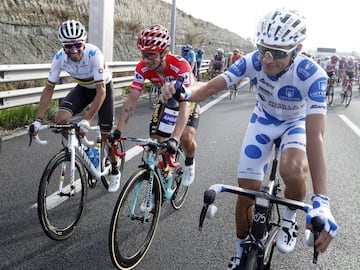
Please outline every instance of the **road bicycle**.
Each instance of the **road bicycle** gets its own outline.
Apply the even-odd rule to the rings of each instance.
[[[334,92],[334,87],[336,80],[336,78],[334,74],[333,77],[332,75],[330,79],[329,77],[327,88],[326,90],[327,104],[328,105],[330,106],[333,102]]]
[[[91,161],[87,153],[89,149],[94,147],[94,141],[88,141],[86,137],[80,138],[79,133],[79,128],[76,124],[56,125],[42,125],[38,130],[50,129],[57,134],[61,134],[61,143],[63,148],[50,159],[43,172],[40,181],[37,200],[38,210],[38,216],[43,230],[49,238],[60,241],[69,238],[77,229],[85,208],[87,195],[87,187],[94,188],[99,180],[107,190],[109,186],[109,177],[111,170],[111,166],[109,156],[111,149],[101,138],[100,132],[97,130],[97,137],[96,146],[99,151],[99,164],[95,167],[96,162]],[[118,168],[121,174],[124,166],[124,155],[121,155],[118,160]],[[39,133],[34,138],[36,142],[42,145],[46,145],[48,141],[39,139]],[[124,146],[121,142],[118,147],[124,153]],[[32,137],[30,135],[30,145]]]
[[[163,154],[165,145],[152,139],[145,139],[129,137],[122,137],[121,140],[137,142],[139,146],[144,149],[139,168],[133,174],[125,184],[118,197],[112,216],[109,237],[109,246],[111,258],[114,265],[119,269],[132,269],[143,259],[149,249],[155,235],[159,220],[162,204],[169,200],[174,209],[180,209],[183,205],[187,196],[188,188],[181,185],[183,174],[183,164],[185,156],[180,145],[175,155],[171,155]]]
[[[214,204],[217,192],[228,192],[233,194],[242,195],[254,199],[253,215],[252,225],[245,240],[242,244],[243,250],[240,263],[240,269],[249,270],[269,270],[271,266],[271,262],[274,249],[276,245],[276,236],[280,228],[280,223],[281,219],[279,206],[282,205],[307,212],[312,206],[305,203],[280,197],[280,178],[277,173],[280,139],[274,141],[274,155],[267,185],[262,185],[260,191],[256,191],[228,185],[220,184],[214,184],[208,190],[204,192],[204,204],[200,215],[199,230],[202,230],[205,217],[211,218],[215,215],[217,208]],[[324,225],[323,221],[316,216],[312,221],[315,241]],[[314,249],[313,264],[317,263],[318,252]]]
[[[160,86],[155,84],[152,84],[149,91],[149,104],[151,108],[155,108],[156,104],[159,102],[160,92]]]
[[[345,107],[348,107],[350,104],[352,97],[352,90],[353,80],[355,80],[351,77],[346,77],[346,80],[345,87],[344,91],[340,93],[341,97],[341,103],[344,103]]]

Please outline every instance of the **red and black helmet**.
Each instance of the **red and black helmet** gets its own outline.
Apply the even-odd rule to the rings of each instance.
[[[139,35],[137,41],[137,46],[139,50],[144,51],[156,51],[161,53],[163,51],[168,47],[170,46],[170,37],[166,28],[161,25],[154,25],[149,28],[143,30]]]

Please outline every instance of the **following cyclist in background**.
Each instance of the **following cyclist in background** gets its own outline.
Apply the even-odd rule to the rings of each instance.
[[[358,64],[355,60],[353,56],[349,56],[343,65],[343,76],[342,91],[341,95],[342,94],[345,92],[346,82],[347,84],[347,79],[352,80],[353,80],[358,77]]]
[[[225,65],[224,50],[220,48],[218,48],[214,56],[210,61],[209,70],[210,75],[210,79],[224,72]]]
[[[134,112],[146,79],[150,80],[153,84],[163,85],[167,82],[175,81],[181,75],[184,79],[183,87],[189,87],[195,80],[191,68],[187,61],[180,57],[170,54],[169,46],[171,41],[167,29],[160,25],[154,25],[143,30],[139,35],[137,41],[137,48],[140,50],[142,59],[136,66],[134,74],[134,80],[130,87],[130,92],[125,101],[121,109],[118,123],[116,129],[112,135],[115,140],[119,140],[127,122]],[[195,173],[195,161],[194,157],[197,146],[195,140],[196,130],[199,123],[200,107],[198,103],[190,102],[181,102],[177,108],[172,108],[159,102],[155,107],[150,124],[149,129],[150,137],[159,141],[164,141],[166,137],[167,149],[170,154],[175,154],[180,142],[186,156],[183,179],[181,185],[188,186],[194,181]]]
[[[200,78],[200,68],[203,61],[204,54],[204,50],[200,48],[196,50],[196,78],[199,82]]]
[[[332,78],[335,79],[338,77],[339,73],[338,69],[338,65],[339,57],[335,54],[331,56],[330,59],[325,62],[324,61],[323,67],[325,70],[328,76],[329,80],[328,82],[330,83],[330,81]]]
[[[229,68],[231,64],[231,60],[233,53],[234,52],[229,52],[227,53],[226,62],[226,66],[224,70],[224,71],[228,69]]]
[[[103,54],[97,46],[86,42],[87,32],[85,28],[79,21],[73,20],[67,20],[61,24],[58,30],[58,39],[62,42],[62,47],[55,55],[52,61],[47,83],[43,91],[41,96],[36,120],[33,122],[34,132],[30,135],[36,135],[42,123],[44,114],[50,103],[54,92],[55,85],[59,80],[61,71],[65,71],[73,78],[77,81],[77,85],[68,94],[61,102],[55,117],[55,124],[68,124],[73,116],[81,112],[90,104],[89,108],[82,117],[82,120],[77,124],[80,128],[80,132],[83,137],[90,130],[90,124],[94,117],[98,114],[98,122],[103,139],[105,140],[110,133],[113,125],[114,111],[114,103],[112,73],[106,66]],[[109,192],[114,192],[118,190],[120,183],[120,173],[117,167],[116,158],[111,154],[112,170],[110,176]]]
[[[182,57],[190,64],[192,72],[193,72],[194,76],[198,75],[197,74],[196,56],[193,50],[191,45],[187,44],[188,45],[184,45],[182,48],[180,56]]]
[[[207,97],[228,87],[244,77],[248,77],[255,82],[257,98],[243,141],[238,166],[238,185],[243,188],[254,190],[260,189],[264,176],[264,171],[271,155],[274,140],[281,137],[281,156],[279,166],[279,171],[285,185],[284,196],[289,199],[304,201],[306,194],[306,180],[309,171],[310,173],[314,195],[312,196],[313,208],[308,211],[306,218],[307,227],[311,228],[310,221],[315,216],[319,216],[324,219],[325,225],[315,243],[316,249],[320,252],[324,252],[337,233],[337,225],[330,209],[330,201],[328,187],[327,160],[325,154],[324,136],[326,120],[326,96],[327,77],[326,72],[312,59],[301,54],[302,43],[306,37],[306,26],[305,19],[294,10],[278,9],[265,15],[259,22],[257,30],[257,50],[246,55],[236,62],[224,73],[205,83],[199,83],[200,87],[195,89],[189,89],[186,100],[195,101],[202,101]],[[236,204],[236,256],[232,258],[228,270],[238,269],[243,249],[241,244],[247,236],[253,212],[248,209],[253,205],[254,201],[244,196],[238,196]],[[280,252],[287,253],[293,251],[295,247],[298,228],[296,220],[296,210],[285,208],[282,215],[281,226],[276,239],[276,245]],[[172,84],[168,84],[164,88],[160,99],[164,101],[171,97],[175,90]]]
[[[243,53],[241,53],[239,49],[235,48],[232,53],[232,55],[230,59],[230,63],[229,64],[230,66],[242,57]],[[237,84],[235,84],[236,89],[240,84],[241,86],[242,80],[239,80]]]
[[[339,75],[337,80],[337,84],[340,85],[341,82],[342,84],[343,71],[343,67],[346,60],[346,57],[343,56],[343,58],[342,56],[340,60],[339,58],[338,65]]]

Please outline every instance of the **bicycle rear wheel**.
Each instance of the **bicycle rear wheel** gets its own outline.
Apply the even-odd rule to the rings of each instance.
[[[101,178],[103,185],[107,190],[110,184],[109,176],[111,172],[110,153],[111,149],[107,146],[106,142],[102,141],[101,146],[101,154],[102,160],[100,164],[102,172],[107,171],[107,173]],[[125,162],[125,156],[121,156],[123,157],[118,157],[118,162],[117,166],[119,171],[122,175]],[[118,151],[121,152],[125,152],[124,142],[119,140],[118,145]]]
[[[73,186],[70,185],[70,154],[64,150],[54,156],[47,165],[42,175],[39,186],[37,204],[38,202],[38,214],[42,228],[49,238],[56,240],[64,240],[70,237],[75,231],[83,213],[85,207],[87,191],[86,186],[86,174],[84,171],[83,166],[79,158],[75,155],[75,182]],[[62,185],[61,193],[59,191],[59,186]]]
[[[109,238],[109,244],[110,254],[113,264],[119,269],[132,269],[139,263],[146,254],[153,240],[160,216],[162,196],[160,181],[156,173],[154,175],[152,192],[155,197],[153,209],[146,215],[141,209],[141,205],[145,198],[148,191],[149,175],[149,171],[145,169],[140,169],[131,176],[121,191],[115,206],[112,217],[111,222]]]
[[[181,183],[183,175],[183,166],[185,166],[183,159],[182,158],[181,159],[179,154],[177,154],[176,157],[176,162],[180,162],[182,164],[174,170],[173,177],[172,188],[174,189],[175,188],[176,189],[173,195],[173,197],[170,201],[173,208],[177,210],[181,208],[185,202],[188,192],[189,187],[182,186]]]
[[[149,91],[149,104],[151,108],[155,108],[156,104],[159,102],[160,90],[158,86],[153,84],[152,85]]]

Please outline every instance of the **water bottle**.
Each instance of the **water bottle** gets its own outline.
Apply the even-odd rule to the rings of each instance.
[[[94,154],[93,151],[90,147],[86,150],[85,151],[87,155],[91,162],[94,158]]]
[[[92,162],[96,169],[97,167],[98,169],[99,163],[99,150],[96,146],[92,151],[93,153],[93,157]]]
[[[183,90],[182,86],[184,81],[184,77],[179,75],[174,85],[174,87],[176,90],[176,92],[174,96],[167,101],[166,106],[170,108],[177,108],[179,105],[179,101],[176,99],[180,99],[180,96]]]
[[[101,147],[101,143],[102,139],[101,134],[100,132],[97,132],[96,139],[96,145],[93,150],[94,158],[92,162],[96,169],[97,167],[98,169],[99,163],[99,152]]]

